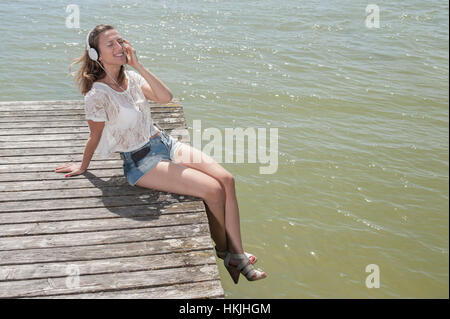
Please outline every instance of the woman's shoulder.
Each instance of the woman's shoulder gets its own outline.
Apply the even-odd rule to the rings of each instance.
[[[107,92],[103,86],[100,82],[94,82],[90,90],[86,93],[85,98],[87,97],[98,96],[102,96]]]
[[[85,94],[84,99],[86,103],[91,103],[89,102],[95,103],[99,103],[105,101],[107,98],[108,92],[100,85],[96,85],[96,82],[94,82],[92,88]]]

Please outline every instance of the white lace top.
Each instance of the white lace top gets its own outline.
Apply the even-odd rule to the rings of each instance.
[[[113,152],[126,152],[134,150],[144,145],[158,130],[154,124],[151,117],[150,106],[142,91],[141,87],[147,82],[138,72],[125,70],[128,81],[127,91],[119,92],[104,83],[94,81],[92,89],[85,94],[85,116],[86,120],[105,122],[105,126],[103,130],[101,138],[95,153],[104,158],[110,158]],[[137,105],[134,105],[129,95],[130,93]]]

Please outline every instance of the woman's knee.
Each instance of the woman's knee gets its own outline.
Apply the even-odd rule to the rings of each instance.
[[[226,171],[219,176],[218,179],[222,186],[225,190],[234,188],[235,184],[235,181],[233,175],[227,171]]]
[[[225,201],[225,192],[221,184],[216,179],[212,178],[206,183],[204,191],[202,198],[206,201],[209,202],[220,203],[224,203]]]

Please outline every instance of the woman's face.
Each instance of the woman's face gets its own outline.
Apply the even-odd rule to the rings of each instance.
[[[99,35],[99,59],[103,64],[107,64],[120,65],[126,64],[126,54],[125,50],[122,46],[123,42],[121,37],[118,32],[114,29],[110,29],[103,32]]]

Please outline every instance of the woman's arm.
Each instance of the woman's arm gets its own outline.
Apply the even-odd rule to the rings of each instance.
[[[89,125],[91,129],[91,134],[90,134],[85,147],[83,158],[81,165],[73,163],[67,163],[57,167],[54,172],[61,173],[69,173],[64,176],[66,177],[75,176],[84,173],[87,169],[89,165],[93,155],[100,141],[102,132],[104,126],[104,122],[93,122],[92,120],[88,120]]]
[[[169,89],[154,75],[141,64],[138,60],[136,55],[136,51],[131,45],[129,41],[123,39],[124,47],[126,51],[127,59],[127,64],[134,68],[145,79],[147,83],[142,86],[142,90],[146,98],[155,102],[163,104],[170,102],[172,100],[173,96]]]
[[[86,171],[89,165],[93,155],[98,145],[100,140],[99,138],[90,136],[87,141],[85,148],[82,162],[80,168],[82,171]]]
[[[165,86],[163,82],[161,81],[140,63],[139,62],[135,68],[145,79],[148,84],[142,85],[142,90],[146,98],[150,100],[154,101],[158,103],[165,104],[172,100],[173,96],[169,89]]]
[[[68,173],[64,176],[67,177],[74,176],[82,174],[86,171],[88,167],[94,152],[98,145],[99,139],[90,136],[87,141],[82,162],[81,165],[73,163],[67,163],[57,167],[54,172],[61,173]]]

